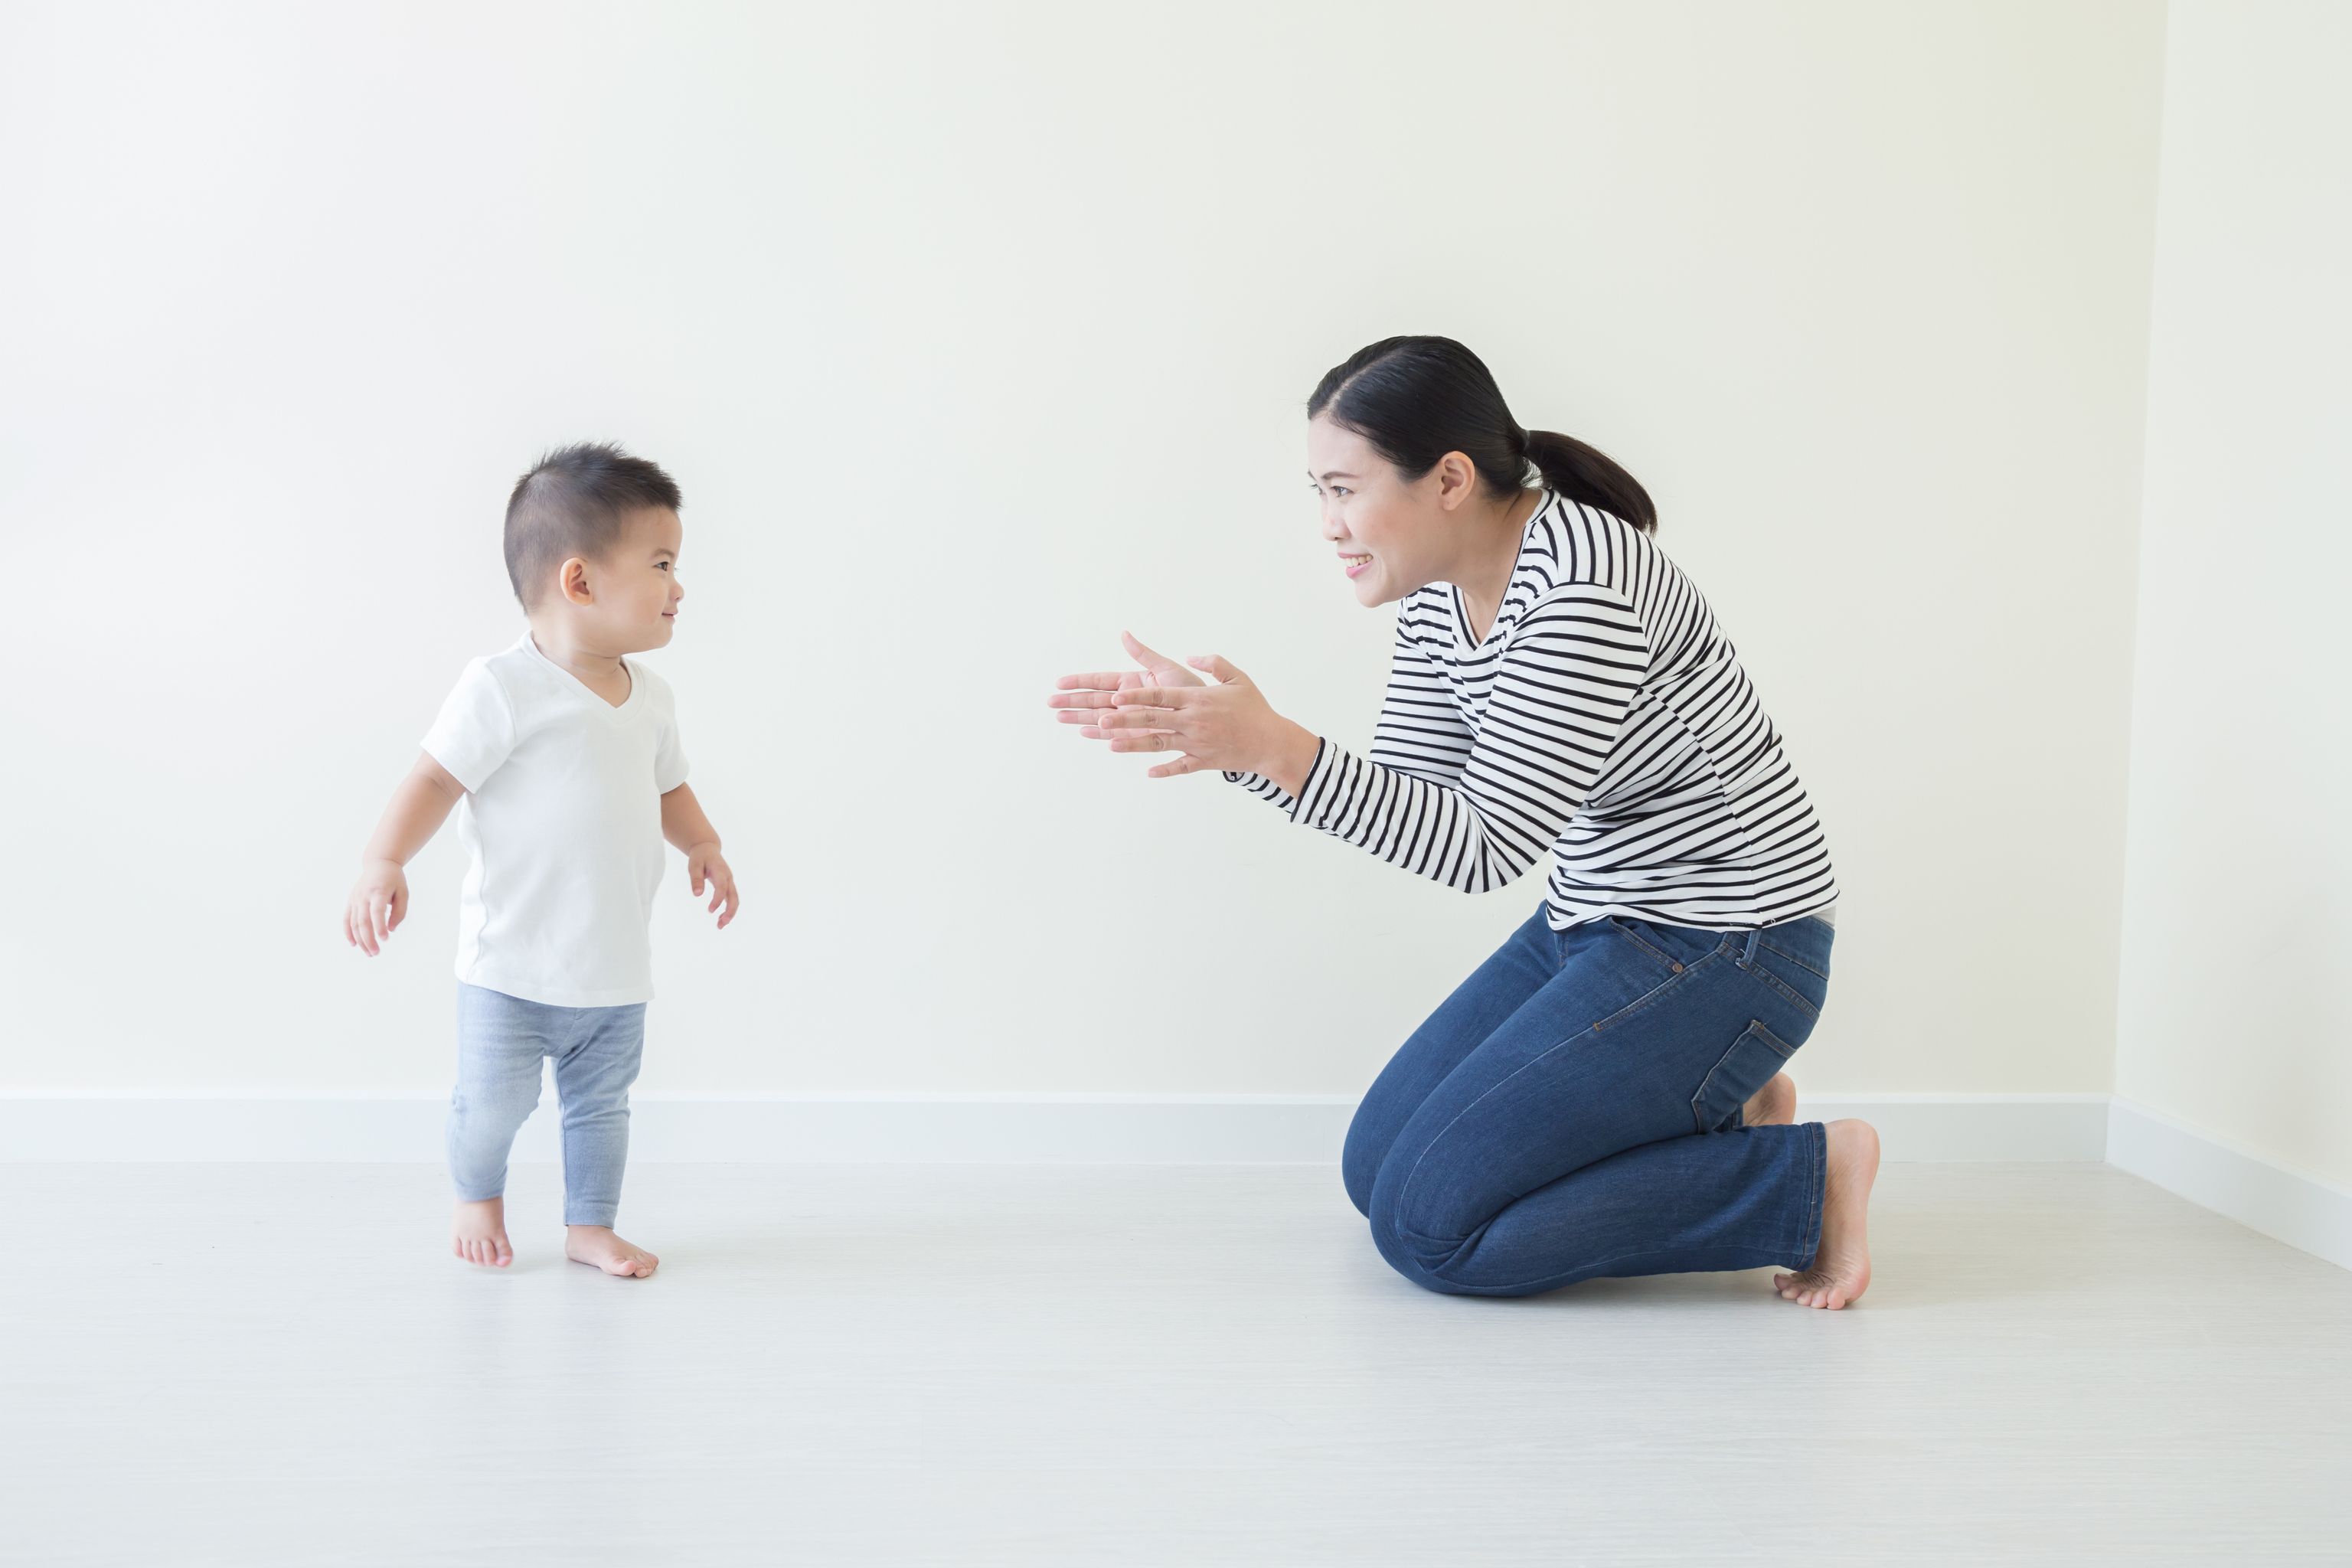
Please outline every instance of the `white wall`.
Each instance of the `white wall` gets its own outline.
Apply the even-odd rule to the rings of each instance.
[[[2343,290],[2352,273],[2352,117],[2339,79],[2352,50],[2352,11],[2330,2],[2175,0],[2168,54],[2156,270],[2116,1087],[2118,1093],[2274,1163],[2352,1185],[2352,1009],[2343,985],[2352,942],[2352,795],[2343,597],[2352,580],[2352,479],[2344,458],[2352,420],[2352,311]]]
[[[687,489],[686,616],[661,665],[678,690],[697,779],[747,888],[747,914],[717,937],[666,889],[647,1089],[1356,1092],[1424,1012],[1537,902],[1538,883],[1473,901],[1406,878],[1206,778],[1154,784],[1049,723],[1049,679],[1108,658],[1125,626],[1178,653],[1224,652],[1300,720],[1360,744],[1376,706],[1389,632],[1334,576],[1302,476],[1300,404],[1326,365],[1391,331],[1447,331],[1486,354],[1523,419],[1595,440],[1649,484],[1675,552],[1729,624],[1822,808],[1844,880],[1837,1000],[1801,1064],[1809,1090],[2104,1090],[2108,1088],[2161,11],[2145,4],[1881,5],[626,7],[16,5],[0,60],[0,513],[11,555],[0,1088],[320,1092],[437,1089],[447,1079],[454,846],[420,858],[417,917],[373,965],[344,949],[335,921],[364,834],[460,663],[513,635],[497,537],[505,487],[545,445],[613,436],[671,466]],[[1184,983],[1146,996],[1117,965],[1166,956]],[[2224,570],[2284,536],[2242,527]]]

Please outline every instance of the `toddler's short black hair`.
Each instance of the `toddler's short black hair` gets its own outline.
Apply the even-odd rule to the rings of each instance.
[[[567,558],[602,556],[618,542],[627,512],[650,508],[680,509],[679,487],[656,463],[629,455],[613,443],[581,443],[549,452],[516,482],[507,508],[504,527],[504,555],[513,590],[527,612],[545,588],[547,577]]]

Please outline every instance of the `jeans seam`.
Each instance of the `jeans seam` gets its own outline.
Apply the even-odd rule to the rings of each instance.
[[[1822,1211],[1825,1201],[1826,1129],[1818,1134],[1808,1133],[1806,1140],[1807,1197],[1804,1216],[1803,1261],[1798,1265],[1800,1271],[1810,1269],[1818,1259]],[[1822,1124],[1807,1123],[1808,1128]]]
[[[1640,950],[1669,966],[1672,972],[1678,973],[1687,967],[1680,961],[1663,952],[1618,921],[1617,917],[1610,917],[1611,929],[1634,944]]]
[[[1597,1032],[1617,1024],[1636,1012],[1648,1006],[1669,990],[1676,987],[1699,973],[1721,955],[1719,951],[1707,954],[1692,963],[1681,966],[1679,972],[1671,973],[1658,984],[1613,1013],[1590,1026],[1590,1030]]]
[[[1488,1087],[1462,1109],[1423,1143],[1411,1169],[1399,1184],[1396,1203],[1399,1215],[1399,1231],[1403,1233],[1402,1215],[1409,1210],[1409,1194],[1428,1155],[1452,1129],[1473,1110],[1517,1077],[1532,1068],[1591,1030],[1588,1029],[1565,1037]]]
[[[1764,950],[1771,952],[1822,979],[1826,982],[1830,977],[1825,971],[1816,968],[1799,956],[1768,942],[1759,943]]]
[[[1759,963],[1751,967],[1749,973],[1761,979],[1783,996],[1802,1009],[1810,1020],[1817,1023],[1821,1016],[1821,1010],[1793,988]]]

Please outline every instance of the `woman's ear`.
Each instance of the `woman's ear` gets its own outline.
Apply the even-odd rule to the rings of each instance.
[[[1445,510],[1454,510],[1476,491],[1479,480],[1475,464],[1461,451],[1450,451],[1441,458],[1435,466],[1439,505]]]
[[[576,556],[566,559],[559,569],[559,588],[564,599],[577,605],[586,606],[593,603],[593,595],[588,578],[588,563],[584,559]]]

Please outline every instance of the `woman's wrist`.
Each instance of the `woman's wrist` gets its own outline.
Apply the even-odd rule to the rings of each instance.
[[[1282,738],[1266,762],[1255,770],[1295,798],[1303,792],[1322,744],[1319,736],[1293,721],[1284,719]]]

